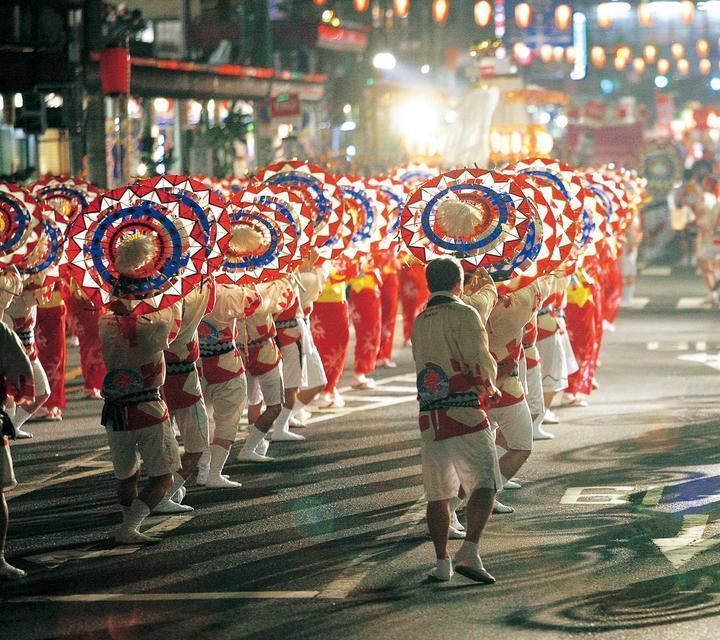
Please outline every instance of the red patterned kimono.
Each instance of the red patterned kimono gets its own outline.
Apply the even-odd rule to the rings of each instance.
[[[579,268],[571,279],[568,291],[568,303],[566,309],[566,326],[575,357],[580,368],[569,376],[567,392],[573,395],[580,394],[587,395],[591,393],[599,344],[597,333],[597,320],[601,315],[596,300],[596,284],[583,269]]]
[[[603,287],[604,301],[602,317],[609,323],[614,323],[619,311],[622,300],[623,280],[620,263],[619,259],[616,258],[609,261],[606,265],[606,274],[603,280]]]
[[[403,319],[403,335],[405,343],[410,340],[415,320],[426,304],[430,295],[427,286],[425,275],[425,266],[421,264],[405,265],[399,273],[400,297]]]
[[[388,361],[392,359],[393,346],[399,300],[400,282],[398,260],[390,249],[378,256],[378,266],[382,267],[382,284],[380,288],[381,300],[381,333],[379,350],[377,355],[378,359]]]
[[[325,284],[322,292],[315,303],[311,318],[311,330],[315,344],[320,354],[328,382],[324,390],[330,394],[334,391],[341,377],[344,368],[349,341],[349,318],[348,305],[346,301],[346,277],[344,272],[333,270]]]
[[[78,338],[80,357],[80,362],[85,390],[101,389],[106,372],[106,368],[102,356],[100,338],[98,328],[99,320],[105,309],[91,306],[87,299],[80,297],[78,293],[68,293],[65,298],[68,315],[68,325],[74,335]]]
[[[48,378],[50,389],[50,395],[45,404],[49,407],[66,408],[65,387],[66,349],[66,327],[65,323],[67,312],[59,290],[55,290],[47,304],[38,304],[36,334],[38,356]]]
[[[380,276],[374,271],[350,280],[350,316],[354,326],[356,339],[355,344],[354,370],[357,375],[370,374],[375,370],[381,337],[381,307]]]

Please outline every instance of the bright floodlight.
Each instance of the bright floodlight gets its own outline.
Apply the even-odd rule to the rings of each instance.
[[[710,82],[710,86],[712,90],[716,91],[720,91],[720,77],[713,77]]]
[[[660,75],[655,77],[654,83],[656,87],[661,88],[665,88],[668,86],[669,82],[667,77],[662,75]]]
[[[376,69],[389,71],[395,68],[396,64],[396,60],[395,56],[391,53],[386,51],[376,53],[373,59],[373,65]]]

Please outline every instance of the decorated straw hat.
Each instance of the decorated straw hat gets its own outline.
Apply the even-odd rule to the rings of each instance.
[[[554,262],[552,256],[557,252],[557,242],[555,218],[551,207],[540,190],[527,178],[521,175],[515,175],[525,196],[532,205],[534,212],[526,238],[525,244],[519,253],[509,260],[489,265],[487,271],[496,282],[503,281],[522,276],[525,284],[529,284],[534,279],[552,270]]]
[[[26,277],[26,288],[30,289],[52,284],[60,277],[59,267],[65,256],[65,248],[67,224],[63,214],[58,212],[48,204],[42,203],[37,208],[36,213],[42,220],[42,228],[39,239],[33,250],[29,252],[17,266],[19,273]]]
[[[385,211],[385,217],[388,222],[386,233],[388,238],[395,238],[399,232],[402,211],[410,195],[410,189],[400,181],[390,177],[380,177],[367,178],[366,183],[377,190],[379,201],[384,205]]]
[[[8,183],[0,183],[0,267],[15,264],[20,264],[27,254],[32,252],[40,238],[42,231],[42,217],[38,211],[39,204],[28,191],[14,184]]]
[[[211,274],[221,267],[230,237],[231,221],[226,211],[227,200],[216,193],[211,186],[197,179],[180,175],[166,174],[140,181],[137,185],[143,189],[156,190],[163,190],[175,195],[195,213],[204,233],[207,258],[207,274]]]
[[[228,212],[232,221],[231,237],[222,268],[216,275],[216,283],[229,285],[234,284],[243,285],[254,284],[278,279],[288,274],[293,267],[297,248],[297,235],[292,222],[272,206],[255,202],[244,206],[231,201],[228,206]]]
[[[430,164],[417,162],[411,162],[396,167],[391,173],[391,177],[405,185],[409,189],[413,190],[421,184],[441,174],[439,167]]]
[[[194,211],[178,197],[162,189],[153,189],[136,185],[130,185],[103,194],[91,204],[85,214],[76,218],[68,229],[67,264],[68,272],[91,301],[98,306],[105,305],[114,299],[129,301],[131,315],[141,315],[165,308],[180,300],[201,283],[207,271],[206,260],[205,234]]]
[[[276,162],[258,171],[255,177],[258,181],[275,186],[282,186],[293,190],[306,199],[315,208],[313,247],[319,249],[328,243],[335,244],[339,243],[338,232],[343,222],[344,206],[342,194],[333,175],[318,165],[307,162],[293,160]]]
[[[277,216],[283,217],[292,224],[297,236],[297,249],[294,262],[298,264],[313,250],[312,242],[314,235],[314,206],[312,206],[293,189],[286,186],[274,186],[260,182],[252,181],[245,189],[230,198],[233,203],[240,206],[247,206],[256,203],[267,206],[275,211]]]
[[[67,176],[49,176],[36,181],[31,189],[34,196],[39,202],[44,202],[53,208],[57,213],[69,223],[78,215],[82,213],[94,199],[100,195],[100,190],[95,186],[84,180]]]
[[[379,219],[382,206],[378,199],[378,193],[376,189],[367,185],[360,177],[349,175],[338,176],[338,184],[342,191],[346,206],[352,206],[356,212],[355,219],[355,228],[350,242],[355,245],[365,243],[369,244],[380,221]]]
[[[401,237],[410,252],[422,262],[427,262],[437,257],[450,254],[460,258],[465,269],[469,270],[512,259],[524,248],[531,221],[536,212],[523,193],[520,183],[511,175],[477,169],[458,169],[440,175],[420,185],[410,197],[402,215],[401,224]]]

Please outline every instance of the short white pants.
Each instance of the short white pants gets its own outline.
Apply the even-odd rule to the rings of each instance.
[[[117,479],[122,480],[129,478],[135,474],[140,467],[141,459],[148,476],[155,477],[171,474],[179,469],[181,464],[179,451],[172,423],[168,420],[163,423],[141,429],[122,431],[113,431],[112,428],[106,427],[114,471]]]
[[[431,440],[433,429],[428,430],[429,438],[423,434],[421,446],[423,479],[427,501],[447,500],[458,495],[461,485],[468,496],[477,489],[484,488],[496,490],[503,485],[496,453],[492,429],[486,428],[481,431],[438,441]]]
[[[6,437],[0,436],[3,441],[0,445],[0,481],[2,484],[2,489],[7,490],[12,489],[18,485],[15,477],[9,441]]]
[[[283,370],[283,361],[280,361],[277,366],[265,373],[258,376],[247,374],[248,382],[248,404],[255,405],[261,404],[264,400],[266,406],[281,405],[284,401]]]
[[[283,380],[285,388],[300,388],[304,386],[306,382],[305,367],[303,367],[304,357],[299,343],[293,343],[281,347],[280,351],[282,355],[282,366]]]
[[[302,387],[303,389],[324,388],[327,384],[327,379],[322,361],[319,352],[313,343],[310,353],[308,353],[306,358],[307,378],[307,384]]]
[[[545,415],[545,410],[542,385],[542,378],[541,365],[539,364],[527,370],[527,379],[526,398],[533,421],[534,426],[538,427]]]
[[[207,409],[204,400],[201,398],[194,404],[188,407],[170,410],[171,419],[174,419],[176,425],[181,435],[185,452],[190,453],[200,453],[206,450],[209,445],[209,422]]]
[[[544,392],[558,392],[567,388],[569,375],[568,366],[564,351],[564,347],[561,336],[559,332],[555,332],[554,334],[537,342],[537,347],[541,357],[542,387]]]
[[[36,359],[31,362],[33,373],[33,379],[35,390],[35,397],[49,396],[51,391],[47,375],[39,359]]]
[[[207,384],[202,380],[202,387],[208,419],[209,429],[212,433],[214,439],[220,439],[234,442],[247,400],[247,385],[245,373],[222,383]]]
[[[533,423],[527,402],[524,400],[509,406],[488,409],[488,416],[494,429],[501,430],[509,448],[515,450],[531,451],[533,444]]]

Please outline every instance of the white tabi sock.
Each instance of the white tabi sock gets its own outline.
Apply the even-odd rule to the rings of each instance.
[[[17,429],[21,428],[25,423],[33,414],[27,412],[22,406],[16,405],[16,410],[15,415],[13,419],[13,423],[16,428]]]
[[[480,557],[478,544],[465,540],[461,546],[455,557],[455,563],[456,565],[460,564],[478,569],[484,568]]]
[[[249,429],[247,438],[242,448],[242,452],[249,453],[255,451],[256,448],[265,437],[266,434],[258,429],[254,425]]]
[[[123,524],[123,529],[130,531],[138,531],[142,523],[150,514],[150,509],[143,501],[138,498],[135,498],[127,510]]]
[[[274,422],[272,428],[274,433],[285,433],[289,432],[289,421],[293,413],[293,409],[283,406],[278,416]]]
[[[304,409],[305,409],[307,405],[302,402],[299,398],[296,398],[291,413],[290,417],[294,417]]]
[[[166,497],[172,499],[179,490],[184,486],[185,482],[185,478],[182,477],[178,471],[175,471],[173,475],[174,481],[172,487],[166,495]]]

